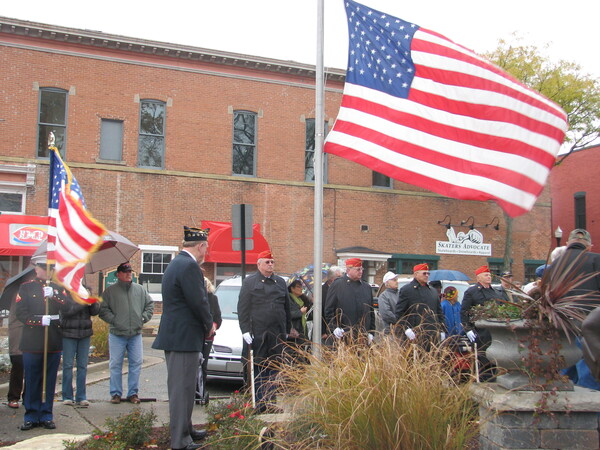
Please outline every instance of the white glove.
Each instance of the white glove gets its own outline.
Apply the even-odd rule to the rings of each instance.
[[[43,315],[41,320],[42,326],[49,326],[52,318],[52,316],[48,315]]]
[[[413,331],[413,330],[409,328],[410,329],[405,330],[405,335],[411,340],[412,340],[416,339],[416,335]]]
[[[334,336],[339,339],[343,337],[345,333],[345,331],[341,328],[336,328],[333,332]]]
[[[251,345],[253,341],[253,337],[251,336],[250,332],[245,332],[247,333],[243,333],[243,338],[245,342],[249,345]]]
[[[369,333],[368,334],[368,343],[370,344],[372,343],[374,338],[373,334]]]
[[[54,296],[54,292],[52,287],[50,286],[44,286],[43,289],[44,297],[52,297]]]
[[[466,333],[467,336],[471,342],[475,342],[477,336],[475,332],[471,330]]]
[[[445,332],[441,332],[440,335],[442,341],[446,339],[446,334]]]

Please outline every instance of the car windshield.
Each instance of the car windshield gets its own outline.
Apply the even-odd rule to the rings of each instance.
[[[221,314],[223,319],[238,319],[237,310],[237,305],[239,296],[240,288],[239,286],[226,286],[220,285],[216,290],[215,294],[217,295],[220,309],[221,309]]]

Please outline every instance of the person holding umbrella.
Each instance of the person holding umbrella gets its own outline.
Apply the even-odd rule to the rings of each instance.
[[[67,290],[55,283],[47,283],[48,278],[46,256],[42,255],[32,259],[36,275],[35,279],[22,284],[16,298],[16,316],[24,325],[20,348],[23,353],[23,361],[25,373],[25,383],[26,387],[23,401],[25,409],[24,422],[20,429],[26,431],[39,426],[48,429],[56,429],[53,419],[53,405],[58,367],[60,362],[62,347],[62,336],[59,324],[59,313],[65,306],[68,296]],[[44,390],[43,382],[44,378],[46,383]]]

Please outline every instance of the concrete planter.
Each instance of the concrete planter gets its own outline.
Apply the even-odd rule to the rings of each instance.
[[[531,380],[527,374],[523,360],[529,351],[527,347],[520,349],[519,344],[524,341],[526,347],[529,341],[530,329],[525,320],[503,321],[480,320],[475,323],[478,328],[484,328],[490,331],[492,338],[492,344],[486,349],[486,357],[495,364],[502,371],[507,373],[497,377],[497,383],[506,389],[527,390],[535,390],[532,385],[539,385],[544,384],[544,380]],[[560,354],[565,359],[564,368],[568,367],[576,363],[582,356],[581,350],[576,345],[573,338],[570,344],[565,335],[561,332],[561,350]],[[573,391],[573,385],[570,381],[562,383],[557,382],[551,386],[561,390]],[[551,364],[550,356],[540,355],[540,365],[547,367]],[[552,342],[542,342],[541,347],[544,354],[551,346]]]

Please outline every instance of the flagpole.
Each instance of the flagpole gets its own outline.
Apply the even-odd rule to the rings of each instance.
[[[315,126],[314,179],[314,260],[313,265],[314,269],[313,308],[313,353],[317,359],[321,357],[320,349],[322,329],[322,306],[324,299],[322,299],[322,262],[323,240],[323,154],[324,132],[324,70],[323,59],[324,37],[324,0],[318,0],[317,5],[317,54],[315,76],[316,74]]]

